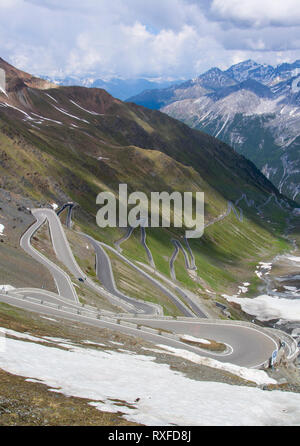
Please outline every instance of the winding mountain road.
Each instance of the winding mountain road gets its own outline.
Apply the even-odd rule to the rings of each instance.
[[[66,299],[76,302],[78,302],[78,298],[73,284],[69,276],[59,267],[44,256],[34,248],[31,244],[31,239],[39,228],[44,224],[47,218],[46,214],[38,211],[32,210],[32,213],[36,219],[36,221],[23,235],[20,240],[20,245],[24,251],[28,254],[38,262],[46,267],[49,271],[54,279],[56,286],[60,296],[62,296]],[[58,241],[55,241],[56,246]]]
[[[96,314],[88,313],[83,314],[83,309],[78,307],[77,311],[67,307],[57,308],[30,301],[14,295],[0,293],[0,302],[6,303],[22,309],[51,317],[56,317],[89,325],[99,328],[108,329],[148,341],[155,344],[164,345],[183,350],[187,350],[196,354],[223,362],[253,368],[258,368],[270,358],[273,352],[277,347],[276,343],[272,338],[253,326],[253,330],[239,325],[235,326],[229,325],[224,322],[210,324],[206,323],[202,320],[182,321],[175,321],[148,319],[133,319],[138,323],[143,323],[147,326],[156,326],[164,330],[169,330],[181,334],[191,334],[196,337],[211,339],[227,344],[228,348],[228,352],[224,354],[204,350],[194,346],[189,345],[179,340],[164,336],[163,332],[160,334],[150,333],[142,328],[140,329],[119,325],[114,319],[108,320],[98,320]]]
[[[161,283],[125,257],[116,250],[110,246],[104,243],[96,241],[92,237],[82,234],[89,239],[95,250],[96,256],[96,264],[100,267],[97,270],[97,274],[100,281],[104,281],[105,285],[108,289],[112,286],[114,282],[111,268],[109,259],[103,247],[109,250],[127,264],[134,269],[140,274],[150,281],[153,285],[166,295],[176,306],[180,310],[184,316],[194,317],[195,316],[191,310],[173,293]],[[101,269],[101,265],[104,265],[105,270],[104,271]]]
[[[36,218],[37,222],[32,225],[25,233],[20,240],[20,246],[32,257],[47,268],[50,272],[54,279],[60,296],[78,302],[78,297],[73,284],[68,274],[32,247],[31,243],[31,239],[35,233],[47,220],[49,225],[52,243],[57,259],[64,265],[76,280],[80,279],[91,289],[98,294],[107,299],[113,304],[128,312],[135,313],[136,311],[134,305],[128,304],[99,286],[86,276],[77,263],[72,252],[61,223],[57,215],[52,209],[45,208],[39,209],[32,209],[32,215]]]
[[[96,274],[99,280],[108,291],[114,295],[127,302],[135,306],[138,312],[140,310],[146,314],[157,314],[157,310],[154,306],[143,301],[139,301],[128,296],[127,296],[119,291],[116,286],[110,260],[106,252],[102,246],[96,240],[89,236],[85,234],[81,233],[81,235],[87,239],[93,247],[95,251],[96,259]]]
[[[153,313],[147,317],[137,314],[138,310],[146,314],[151,309],[151,304],[134,300],[124,302],[124,296],[113,295],[95,284],[86,277],[76,262],[59,219],[53,210],[47,209],[35,209],[31,211],[36,220],[20,239],[20,246],[37,261],[48,269],[54,278],[59,294],[52,293],[46,290],[30,289],[18,289],[8,293],[0,293],[0,301],[26,310],[74,321],[102,328],[107,328],[138,337],[157,344],[161,344],[190,351],[197,354],[242,366],[253,367],[259,367],[269,359],[278,346],[274,338],[256,326],[246,326],[239,322],[233,324],[226,321],[213,321],[191,317],[184,320],[171,320],[158,317]],[[119,306],[126,309],[128,316],[122,316],[123,320],[132,321],[146,327],[162,329],[179,335],[186,334],[199,338],[212,339],[227,345],[228,349],[225,354],[200,349],[169,337],[162,332],[158,334],[141,329],[119,325],[115,319],[117,315],[111,315],[110,320],[99,320],[99,311],[95,308],[84,309],[78,300],[74,286],[68,274],[32,247],[30,242],[35,232],[48,220],[54,250],[58,259],[65,265],[72,275],[83,278],[86,284],[96,292],[110,299]],[[104,248],[111,251],[150,280],[172,299],[179,299],[162,284],[123,256],[116,250],[110,246],[89,238],[95,249],[99,275],[102,268],[101,276],[105,275],[107,283],[113,293],[117,293],[111,271]],[[187,308],[190,316],[196,316],[182,303],[184,312]],[[134,318],[129,314],[135,312]],[[186,302],[189,296],[185,295]]]

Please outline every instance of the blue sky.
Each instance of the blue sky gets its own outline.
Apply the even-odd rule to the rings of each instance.
[[[177,79],[194,77],[213,66],[224,68],[241,61],[250,58],[262,63],[278,64],[284,61],[293,61],[300,58],[300,0],[28,0],[0,0],[0,56],[22,69],[34,74],[49,75],[54,77],[72,75],[84,76],[88,74],[105,79],[115,76],[126,78],[139,77],[168,78]]]

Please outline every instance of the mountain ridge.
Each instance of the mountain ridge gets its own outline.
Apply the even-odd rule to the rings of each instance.
[[[116,77],[109,80],[104,80],[95,75],[88,75],[84,76],[76,76],[59,77],[41,76],[42,78],[59,86],[81,86],[91,88],[99,88],[104,89],[113,96],[121,100],[124,100],[147,89],[152,89],[163,88],[178,83],[178,81],[151,80],[143,78],[125,79],[118,78]]]
[[[290,64],[282,64],[275,67],[257,64],[253,61],[249,60],[235,65],[224,71],[214,68],[192,80],[168,89],[151,91],[146,91],[139,95],[127,100],[154,109],[158,109],[184,122],[193,128],[205,131],[234,147],[236,151],[244,155],[255,163],[258,168],[285,194],[294,199],[299,200],[300,190],[299,182],[300,178],[299,144],[300,138],[300,97],[297,82],[300,71],[300,60]],[[205,82],[207,78],[211,79],[211,84]],[[223,85],[219,82],[223,79]]]

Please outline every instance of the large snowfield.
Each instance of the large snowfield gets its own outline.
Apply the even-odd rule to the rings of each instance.
[[[114,412],[123,411],[125,419],[149,425],[300,425],[300,394],[277,391],[265,391],[252,387],[236,386],[214,382],[203,382],[190,379],[180,372],[172,371],[168,365],[154,362],[154,357],[113,351],[98,350],[76,346],[65,340],[64,347],[69,347],[68,351],[52,346],[36,344],[41,339],[11,332],[6,334],[17,336],[18,339],[7,338],[5,351],[0,354],[0,367],[8,372],[47,384],[52,390],[66,395],[90,399],[92,404],[100,410]],[[112,400],[118,399],[131,404],[134,408],[115,406]]]

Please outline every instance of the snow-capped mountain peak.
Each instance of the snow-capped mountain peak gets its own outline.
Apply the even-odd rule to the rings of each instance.
[[[290,63],[285,63],[275,67],[265,64],[259,64],[252,60],[248,60],[234,65],[224,72],[215,66],[192,81],[188,81],[171,89],[156,91],[154,96],[152,92],[148,92],[130,99],[138,104],[154,108],[158,108],[175,118],[180,119],[192,127],[205,131],[231,145],[238,151],[250,159],[264,172],[268,172],[269,179],[284,193],[294,199],[300,199],[300,158],[299,154],[300,140],[300,60]]]

